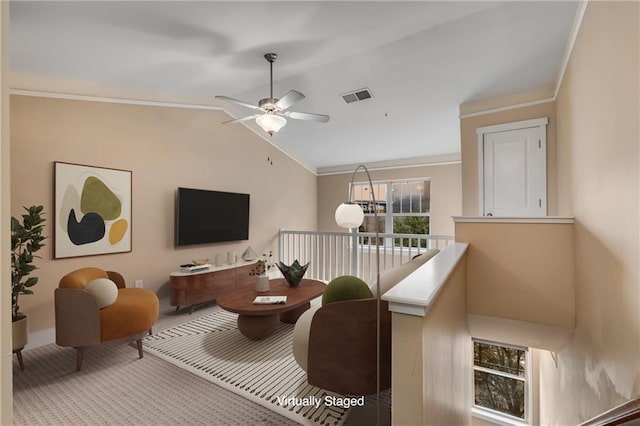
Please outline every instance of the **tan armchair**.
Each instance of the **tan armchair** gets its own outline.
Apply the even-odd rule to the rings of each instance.
[[[377,392],[376,328],[376,311],[377,299],[372,298],[335,302],[309,309],[296,322],[293,335],[293,354],[298,364],[306,371],[309,384],[330,391],[347,395],[369,395]],[[380,301],[381,332],[380,351],[380,390],[388,389],[391,385],[391,314],[386,301]],[[382,295],[439,252],[433,249],[396,268],[382,272],[380,278],[380,290]],[[376,296],[375,282],[370,288]]]
[[[59,286],[55,291],[55,308],[56,344],[65,347],[73,347],[77,350],[76,371],[81,369],[85,348],[105,344],[127,343],[136,340],[139,358],[143,358],[142,339],[151,329],[158,317],[159,303],[157,296],[149,290],[138,288],[126,288],[124,280],[119,273],[90,267],[77,270],[65,275],[60,281]],[[98,298],[84,287],[97,278],[108,278],[117,285],[117,296],[114,302],[105,307],[100,308]]]

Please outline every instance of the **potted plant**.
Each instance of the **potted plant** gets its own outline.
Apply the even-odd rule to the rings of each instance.
[[[42,235],[44,229],[43,206],[32,206],[28,208],[23,206],[27,213],[22,215],[22,222],[11,216],[11,246],[12,252],[11,256],[12,272],[12,321],[13,351],[18,353],[19,362],[21,357],[20,351],[27,342],[27,316],[21,312],[18,303],[18,296],[25,294],[33,294],[32,288],[38,281],[38,277],[28,276],[37,268],[33,263],[34,258],[40,258],[34,254],[44,246],[43,241],[46,237]]]
[[[269,291],[270,287],[269,282],[269,278],[266,274],[275,265],[272,261],[272,251],[269,251],[268,255],[265,253],[262,254],[262,258],[256,262],[256,264],[248,274],[252,276],[257,276],[256,291],[259,292],[265,292]]]

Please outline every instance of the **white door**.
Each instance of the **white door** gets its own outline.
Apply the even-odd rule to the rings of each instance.
[[[481,169],[483,174],[481,181],[481,214],[485,216],[518,217],[531,217],[546,216],[546,126],[540,126],[517,129],[482,133]]]

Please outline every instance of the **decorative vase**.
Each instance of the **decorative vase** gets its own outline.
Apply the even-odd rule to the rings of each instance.
[[[310,263],[301,266],[297,259],[289,266],[279,261],[276,265],[281,272],[290,287],[297,287],[300,283]]]
[[[270,289],[270,284],[269,277],[265,275],[259,275],[261,276],[257,276],[256,287],[256,292],[268,292]]]
[[[251,246],[249,246],[244,252],[241,256],[243,260],[248,261],[252,261],[257,259],[258,257],[257,253],[253,250]]]

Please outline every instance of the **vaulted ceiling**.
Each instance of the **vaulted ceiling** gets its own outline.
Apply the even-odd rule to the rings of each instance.
[[[312,169],[321,171],[348,164],[444,156],[460,154],[459,106],[466,103],[540,89],[553,91],[558,79],[578,8],[578,2],[545,1],[455,2],[445,1],[379,2],[359,1],[157,2],[10,2],[10,70],[17,74],[76,81],[138,92],[152,92],[200,104],[223,106],[235,119],[254,111],[213,99],[215,95],[226,95],[253,104],[269,96],[269,67],[263,55],[271,51],[279,54],[274,66],[274,97],[281,97],[292,88],[307,95],[290,110],[327,114],[332,117],[327,124],[289,119],[287,125],[271,138],[251,121],[245,124]],[[368,87],[373,97],[363,101],[346,104],[341,94]]]

